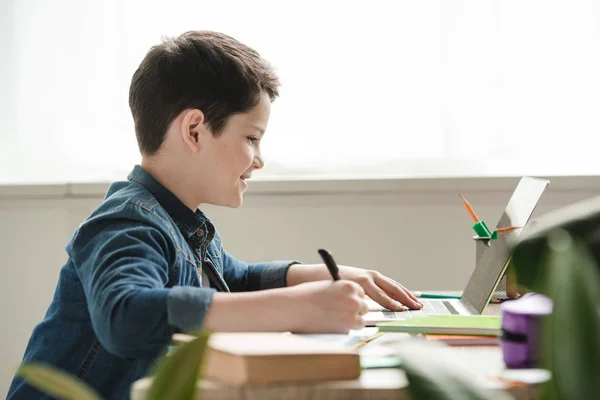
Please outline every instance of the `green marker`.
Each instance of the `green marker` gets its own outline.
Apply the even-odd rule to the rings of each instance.
[[[452,295],[448,295],[429,293],[424,293],[417,291],[413,291],[415,292],[411,292],[418,298],[433,299],[456,299],[460,300],[462,296]],[[501,302],[494,299],[490,299],[489,303],[498,303]]]
[[[413,292],[414,295],[419,298],[440,299],[460,299],[461,297],[462,296],[452,295],[433,294],[431,293]]]

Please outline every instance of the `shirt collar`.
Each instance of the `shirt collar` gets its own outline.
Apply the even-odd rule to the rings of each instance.
[[[176,223],[180,231],[188,238],[195,236],[199,238],[207,235],[214,234],[214,228],[206,215],[199,210],[193,211],[182,203],[177,197],[160,183],[140,166],[137,164],[128,176],[128,180],[139,184],[145,187],[156,199]]]

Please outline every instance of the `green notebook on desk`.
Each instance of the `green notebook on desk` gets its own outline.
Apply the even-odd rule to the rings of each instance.
[[[501,316],[489,316],[445,315],[438,315],[436,316],[430,316],[418,317],[410,319],[387,322],[376,324],[380,331],[393,332],[401,332],[431,334],[481,335],[482,336],[501,336]]]

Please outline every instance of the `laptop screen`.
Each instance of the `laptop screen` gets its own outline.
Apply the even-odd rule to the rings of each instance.
[[[481,314],[488,303],[496,287],[503,275],[510,259],[511,245],[518,240],[524,229],[518,229],[514,231],[499,235],[498,240],[490,240],[490,246],[485,248],[479,259],[461,298],[461,302],[469,311]],[[549,182],[542,179],[523,177],[520,181],[512,195],[498,223],[496,228],[513,226],[525,228],[529,220]]]

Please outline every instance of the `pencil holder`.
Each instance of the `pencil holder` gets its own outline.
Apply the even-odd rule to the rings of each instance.
[[[552,312],[552,302],[548,297],[538,294],[528,294],[519,299],[502,303],[502,330],[501,345],[504,362],[507,368],[535,368],[540,366],[542,337],[543,333],[542,328],[545,317]]]
[[[492,233],[487,226],[484,221],[478,221],[472,227],[479,237],[484,238],[495,240],[498,238],[498,233],[496,230]]]

